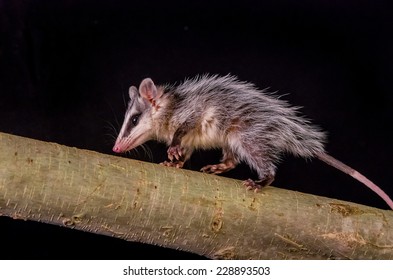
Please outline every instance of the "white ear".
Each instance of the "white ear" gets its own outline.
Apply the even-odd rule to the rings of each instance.
[[[131,100],[136,99],[139,94],[137,88],[135,86],[131,86],[129,89],[129,96]]]
[[[150,102],[154,107],[155,105],[155,101],[160,97],[162,93],[160,92],[158,92],[157,88],[154,83],[150,78],[145,78],[141,83],[139,87],[139,92],[141,96],[142,97],[146,100]]]

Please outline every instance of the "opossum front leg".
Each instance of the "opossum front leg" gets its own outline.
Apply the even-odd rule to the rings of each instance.
[[[174,135],[170,146],[167,151],[169,161],[166,161],[162,163],[163,165],[171,167],[182,168],[184,164],[190,157],[193,151],[192,149],[181,146],[182,139],[189,131],[190,124],[186,123],[185,123],[179,127],[176,131]]]
[[[238,162],[235,158],[233,152],[228,148],[223,148],[223,157],[220,163],[218,164],[204,166],[200,171],[205,172],[203,173],[218,174],[223,173],[228,171],[234,169],[238,163]]]

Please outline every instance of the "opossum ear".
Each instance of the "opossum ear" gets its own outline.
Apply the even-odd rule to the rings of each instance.
[[[154,83],[150,78],[145,78],[141,83],[139,87],[139,92],[142,97],[146,100],[150,102],[152,106],[155,106],[155,101],[160,97],[162,93],[157,90],[157,88]]]
[[[139,95],[138,90],[135,86],[131,86],[129,89],[129,96],[131,100],[133,100]]]

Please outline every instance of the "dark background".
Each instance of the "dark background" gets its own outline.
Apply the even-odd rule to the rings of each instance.
[[[4,132],[110,154],[116,133],[121,124],[125,108],[124,102],[130,85],[138,85],[143,78],[150,77],[157,83],[175,82],[194,75],[203,73],[234,74],[263,88],[268,87],[282,95],[293,104],[303,106],[302,112],[316,123],[329,132],[329,153],[365,174],[393,197],[392,121],[393,9],[391,1],[207,1],[183,1],[173,4],[167,1],[56,1],[29,0],[19,1],[0,0],[0,131]],[[2,250],[2,258],[52,258],[135,259],[198,258],[193,255],[32,222],[15,221],[5,217],[0,217],[0,243],[12,245],[12,250]],[[351,201],[381,208],[389,209],[382,200],[365,187],[348,176],[316,160],[310,162],[287,156],[280,166],[274,186]],[[215,163],[219,158],[220,152],[197,152],[186,168],[197,170],[205,163]],[[142,152],[132,153],[130,157],[157,162],[166,158],[165,145],[148,143],[152,153],[151,158]],[[224,176],[247,178],[253,175],[245,165],[240,167]]]

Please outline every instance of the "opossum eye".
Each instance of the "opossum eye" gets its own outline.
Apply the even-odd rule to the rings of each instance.
[[[136,126],[139,120],[140,114],[136,114],[138,115],[134,115],[131,117],[131,121],[134,126]]]

